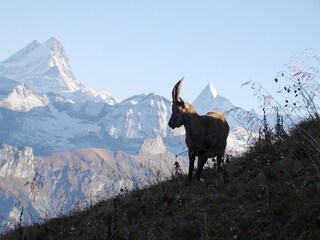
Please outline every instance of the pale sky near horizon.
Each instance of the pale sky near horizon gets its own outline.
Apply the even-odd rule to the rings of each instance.
[[[60,40],[68,55],[71,68],[78,80],[97,90],[107,89],[113,96],[123,99],[136,94],[153,92],[171,99],[171,89],[181,77],[185,76],[181,96],[191,103],[209,82],[215,85],[219,94],[229,99],[233,104],[246,109],[257,109],[258,103],[249,87],[240,87],[243,83],[252,80],[258,82],[271,92],[276,88],[273,80],[278,71],[283,71],[292,56],[299,55],[307,48],[314,48],[320,51],[320,0],[309,0],[229,1],[161,0],[149,1],[79,1],[73,0],[65,1],[61,0],[49,1],[32,0],[26,1],[12,0],[8,1],[0,0],[0,61],[3,61],[35,39],[43,43],[51,37],[56,37]]]

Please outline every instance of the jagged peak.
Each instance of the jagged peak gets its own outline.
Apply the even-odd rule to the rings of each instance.
[[[60,40],[56,37],[52,37],[48,39],[44,44],[57,44],[55,43],[60,44],[61,44]]]
[[[217,97],[218,96],[218,92],[215,86],[214,86],[210,81],[207,85],[198,96],[196,100],[193,102],[195,103],[199,101],[200,99],[205,98],[203,99],[213,98],[213,99]]]
[[[110,94],[101,94],[85,86],[79,81],[75,77],[70,67],[67,55],[60,41],[57,37],[52,37],[42,43],[37,41],[33,41],[10,57],[4,62],[0,63],[0,75],[6,76],[24,82],[37,92],[43,93],[52,91],[58,93],[75,93],[74,97],[81,96],[83,97],[87,95],[90,99],[97,97],[96,100],[100,101],[101,98],[104,102],[114,103],[118,102],[118,100],[112,98]],[[83,94],[76,93],[78,91],[82,92]]]
[[[218,92],[215,86],[210,82],[203,91],[205,91],[209,92],[215,97],[219,96],[218,95]]]
[[[193,103],[194,106],[200,114],[205,114],[210,111],[213,111],[218,110],[222,112],[229,110],[233,107],[233,105],[229,100],[224,97],[219,95],[217,90],[213,84],[209,83],[200,94]]]
[[[55,37],[53,37],[49,39],[42,45],[47,46],[47,48],[51,50],[52,55],[58,57],[67,58],[66,53],[59,39]]]
[[[8,58],[8,59],[4,61],[4,63],[17,62],[36,62],[41,58],[45,57],[49,60],[53,57],[67,59],[66,53],[59,39],[55,37],[52,37],[43,43],[39,43],[41,42],[35,40],[30,43],[26,46]]]

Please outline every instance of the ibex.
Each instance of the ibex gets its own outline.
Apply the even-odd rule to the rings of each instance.
[[[180,91],[183,78],[174,86],[172,93],[173,104],[172,105],[172,115],[167,125],[173,129],[184,125],[186,133],[186,142],[188,149],[189,163],[188,180],[191,181],[194,168],[195,157],[198,157],[198,165],[195,178],[199,180],[204,166],[208,158],[213,158],[217,156],[217,164],[219,170],[227,143],[227,139],[229,132],[229,126],[224,116],[217,112],[210,112],[205,115],[198,115],[194,107],[180,97]]]

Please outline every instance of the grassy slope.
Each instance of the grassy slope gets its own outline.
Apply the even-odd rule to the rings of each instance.
[[[37,225],[17,229],[2,237],[6,239],[320,239],[320,124],[317,120],[300,124],[292,133],[290,138],[281,143],[269,144],[264,141],[259,141],[250,152],[228,164],[226,172],[210,169],[206,169],[203,173],[204,182],[193,181],[190,185],[186,185],[185,176],[175,176],[171,180],[157,184],[146,189],[126,192],[116,198],[101,202],[95,206],[82,212],[77,212],[69,216],[51,220],[42,225]]]

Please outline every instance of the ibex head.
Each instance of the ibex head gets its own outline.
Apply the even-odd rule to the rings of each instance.
[[[182,82],[184,78],[181,79],[181,80],[177,82],[172,91],[172,98],[173,102],[172,107],[172,114],[168,124],[172,129],[177,128],[183,125],[187,120],[190,115],[196,113],[196,112],[193,106],[187,102],[183,100],[180,96],[180,91]]]

